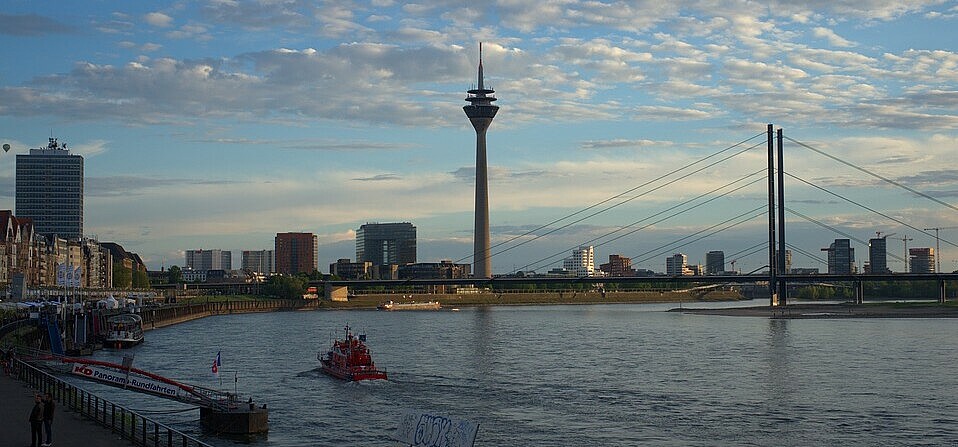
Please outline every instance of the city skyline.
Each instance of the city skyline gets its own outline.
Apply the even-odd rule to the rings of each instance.
[[[0,39],[8,55],[0,85],[0,140],[13,148],[0,156],[0,209],[14,210],[14,159],[56,136],[86,160],[84,233],[137,252],[152,269],[180,263],[187,249],[214,247],[232,251],[271,249],[275,233],[302,231],[318,235],[320,267],[353,255],[356,227],[370,221],[409,221],[419,227],[419,262],[472,257],[475,134],[459,108],[476,78],[476,45],[482,40],[486,82],[501,97],[502,117],[489,137],[490,228],[494,246],[761,132],[767,122],[785,128],[785,134],[952,204],[958,196],[958,173],[951,156],[958,145],[958,51],[954,38],[958,7],[942,2],[837,2],[815,8],[776,1],[758,10],[736,2],[678,2],[640,6],[595,2],[477,6],[454,2],[418,6],[387,1],[319,4],[224,2],[125,4],[53,3],[11,2],[0,16]],[[600,235],[762,168],[762,146],[733,164],[714,167],[641,199],[493,258],[494,273],[503,274],[554,253],[563,253]],[[957,226],[958,215],[786,142],[786,170],[921,228]],[[867,241],[876,231],[898,234],[889,241],[888,252],[904,256],[900,236],[912,237],[908,247],[936,247],[935,239],[786,179],[786,206]],[[674,219],[596,249],[596,257],[615,253],[631,257],[759,205],[765,200],[761,182],[712,207]],[[761,241],[764,223],[760,218],[699,244],[670,250],[702,256],[711,249],[732,253]],[[840,236],[789,215],[788,241],[814,253]],[[958,250],[944,243],[936,253],[944,272],[957,269]],[[825,268],[815,260],[795,252],[794,266]],[[758,254],[737,265],[746,272],[767,262]],[[660,270],[663,256],[632,266]],[[902,262],[889,258],[889,269],[904,271]],[[948,229],[940,238],[955,241],[958,233]],[[862,255],[868,247],[852,241]]]

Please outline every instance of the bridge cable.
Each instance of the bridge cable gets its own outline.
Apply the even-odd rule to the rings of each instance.
[[[922,229],[913,226],[903,221],[876,210],[841,195],[819,186],[787,172],[784,173],[784,174],[801,182],[834,196],[886,218],[902,225],[915,230],[930,237],[936,237],[936,236]],[[939,237],[936,239],[954,247],[958,248],[958,245],[942,238]]]
[[[829,154],[821,150],[815,148],[807,144],[785,136],[784,138],[803,147],[826,157],[879,179],[893,185],[906,190],[922,197],[940,204],[953,210],[958,211],[958,207],[938,199],[932,196],[885,177],[849,162]]]
[[[695,197],[687,200],[661,211],[602,235],[587,242],[594,242],[601,239],[626,229],[633,227],[638,224],[666,213],[682,206],[687,205],[701,198],[756,175],[767,170],[763,168],[757,171]],[[596,245],[594,246],[602,246],[672,218],[690,211],[763,180],[768,176],[763,176],[757,179],[705,201],[694,205],[688,208],[669,215],[663,218],[637,228]],[[550,261],[554,258],[565,255],[571,249],[566,249],[528,264],[516,270],[516,272],[534,265],[539,265],[546,261]]]
[[[718,191],[753,176],[766,171],[764,168],[688,200],[682,202],[678,204],[617,229],[599,236],[593,239],[577,245],[579,246],[593,242],[612,235],[619,232],[633,227],[643,222],[661,215]],[[763,180],[768,176],[764,176],[760,178],[684,210],[672,214],[664,218],[638,228],[595,245],[597,247],[602,246],[619,239],[637,232],[664,221],[692,210],[758,182]],[[556,257],[561,257],[576,247],[573,246],[522,267],[524,268],[534,264],[538,264]]]
[[[580,210],[557,219],[521,234],[494,245],[490,249],[496,248],[536,232],[557,223],[575,216],[626,195],[655,182],[661,180],[735,148],[765,134],[767,134],[763,132],[725,148],[719,151],[669,172],[649,181],[596,203]],[[736,153],[720,160],[692,173],[693,174],[739,155],[749,150],[753,149],[758,146],[753,146],[745,150]],[[604,212],[641,196],[639,195],[586,217],[586,219],[602,212]],[[475,256],[475,252],[467,256],[453,262],[458,263]],[[541,235],[512,247],[514,248],[541,237]],[[496,254],[500,254],[512,248],[497,252]],[[571,224],[559,228],[565,228],[571,225]],[[684,178],[692,174],[687,174]],[[574,224],[582,221],[578,220]]]
[[[736,256],[736,261],[738,260],[745,259],[753,255],[767,250],[768,242],[763,242],[756,247],[744,254]],[[766,265],[762,266],[758,268],[749,273],[749,274],[753,273],[759,269],[768,267],[767,263]],[[744,250],[739,253],[744,251]]]
[[[728,255],[726,255],[726,258],[734,258],[736,261],[740,256],[743,253],[751,251],[757,248],[767,248],[768,244],[767,240],[747,248],[738,251]]]
[[[793,245],[789,243],[786,243],[786,246],[791,249],[813,259],[821,264],[827,265],[827,260],[823,258],[816,254],[807,251],[797,246]]]
[[[743,220],[679,245],[674,244],[690,238],[717,227],[742,218],[742,217],[766,208],[766,205],[762,205],[753,209],[699,231],[673,241],[669,243],[635,256],[637,258],[656,251],[657,253],[649,257],[636,261],[639,263],[653,259],[665,253],[688,245],[747,222],[758,217],[765,215],[764,211],[754,214]]]

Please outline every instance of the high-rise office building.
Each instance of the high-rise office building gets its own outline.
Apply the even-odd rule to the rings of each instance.
[[[288,233],[277,233],[275,240],[275,252],[276,271],[283,274],[310,273],[318,269],[318,237],[312,233],[294,232]]]
[[[356,259],[358,263],[368,261],[378,266],[394,264],[399,265],[417,263],[417,235],[415,226],[407,222],[401,223],[368,223],[361,226],[356,232]]]
[[[79,155],[71,155],[65,144],[60,144],[56,138],[50,138],[47,148],[31,149],[29,154],[16,155],[16,176],[15,213],[18,218],[32,219],[35,233],[46,236],[56,235],[68,239],[79,240],[83,234],[84,159]]]
[[[691,273],[687,266],[687,255],[680,253],[676,253],[666,259],[666,274],[669,276],[679,276],[686,275]]]
[[[869,257],[870,273],[889,273],[890,271],[887,266],[887,236],[885,237],[881,237],[869,239]]]
[[[594,246],[580,246],[572,252],[571,256],[563,260],[563,268],[577,277],[590,277],[595,276],[594,253]]]
[[[609,262],[605,264],[601,264],[598,268],[609,277],[625,277],[634,276],[635,271],[631,268],[631,258],[622,256],[617,254],[611,254],[609,257]]]
[[[266,274],[272,273],[276,271],[275,266],[274,250],[260,250],[256,251],[248,250],[243,250],[241,263],[243,270]]]
[[[724,273],[725,269],[725,262],[724,251],[710,251],[706,253],[706,267],[705,271],[706,275],[720,275]]]
[[[854,248],[850,248],[850,239],[835,239],[833,243],[827,248],[820,249],[827,252],[828,274],[847,274],[856,273]]]
[[[935,252],[934,248],[909,248],[909,269],[910,273],[935,273]]]
[[[218,249],[198,250],[187,250],[185,253],[185,267],[190,269],[206,271],[209,270],[232,270],[232,264],[231,251],[225,251]]]
[[[480,43],[480,50],[478,70],[478,88],[468,90],[466,100],[470,104],[463,107],[465,113],[474,127],[477,137],[475,174],[476,172],[474,249],[474,278],[492,278],[489,218],[486,141],[486,133],[499,108],[491,103],[496,100],[493,89],[484,87],[483,70]]]

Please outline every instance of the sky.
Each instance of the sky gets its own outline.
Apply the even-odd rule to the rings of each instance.
[[[702,265],[708,250],[723,250],[743,273],[765,266],[768,252],[738,253],[767,239],[764,129],[769,122],[784,130],[787,242],[795,248],[793,266],[825,269],[823,248],[836,238],[851,238],[859,268],[868,258],[867,238],[889,234],[889,268],[901,272],[906,247],[935,247],[934,227],[940,228],[941,268],[947,272],[958,268],[958,167],[958,2],[933,0],[727,1],[722,0],[628,1],[363,1],[231,0],[126,2],[6,0],[0,8],[0,140],[13,148],[0,156],[0,209],[15,209],[15,155],[43,146],[52,135],[85,158],[85,233],[139,254],[151,269],[183,264],[187,249],[233,249],[233,267],[240,267],[240,250],[271,249],[277,232],[304,231],[318,234],[320,271],[339,258],[355,258],[355,231],[366,222],[411,222],[417,227],[419,262],[471,262],[474,195],[475,133],[460,107],[476,80],[480,41],[486,86],[495,89],[500,110],[487,134],[494,274],[554,268],[579,244],[595,245],[597,265],[614,253],[633,258],[633,267],[664,271],[666,256],[680,252]],[[869,175],[797,144],[795,140],[878,175]],[[747,140],[744,144],[677,173],[665,175]],[[711,167],[712,162],[753,146],[757,147]],[[670,217],[711,197],[715,200]],[[716,194],[690,200],[731,183]]]

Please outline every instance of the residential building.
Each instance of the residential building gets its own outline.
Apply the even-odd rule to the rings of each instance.
[[[934,248],[909,248],[909,273],[935,273],[935,252]]]
[[[276,272],[284,274],[310,273],[318,269],[318,239],[315,234],[304,232],[289,232],[287,233],[277,233],[275,240],[275,252]]]
[[[12,282],[15,275],[20,275],[23,287],[40,285],[38,275],[34,275],[35,260],[39,257],[37,247],[34,243],[35,238],[32,220],[18,217],[9,210],[0,210],[0,242],[4,247],[3,251],[5,259],[3,263],[5,267],[5,282]]]
[[[232,256],[231,251],[226,251],[218,249],[201,249],[197,250],[187,250],[185,254],[185,267],[195,270],[232,270]]]
[[[600,271],[604,272],[606,276],[613,277],[627,277],[634,276],[634,271],[631,266],[631,258],[625,257],[618,254],[609,255],[609,262],[599,266]]]
[[[706,253],[706,264],[705,273],[708,275],[722,275],[725,271],[725,260],[724,251],[710,251]]]
[[[580,246],[572,252],[571,256],[563,260],[563,269],[567,270],[577,277],[591,277],[595,276],[594,254],[594,246]]]
[[[107,250],[112,261],[112,265],[121,267],[129,270],[132,274],[136,272],[142,272],[146,275],[147,269],[144,263],[138,254],[126,251],[121,245],[113,242],[100,242],[101,248]],[[112,275],[115,280],[118,272],[113,270]],[[111,288],[115,285],[111,283]]]
[[[827,248],[820,249],[827,252],[828,274],[851,274],[856,272],[854,248],[850,247],[850,239],[835,239],[833,243]]]
[[[29,154],[21,154],[16,156],[16,176],[15,211],[18,218],[31,219],[36,233],[43,236],[58,236],[65,239],[78,240],[83,236],[84,161],[81,155],[71,155],[65,144],[60,144],[56,138],[50,138],[47,148],[31,149]]]
[[[690,275],[691,273],[687,266],[687,255],[680,253],[676,253],[666,259],[666,275],[671,276],[677,276]]]
[[[242,255],[241,268],[245,271],[267,274],[276,272],[274,250],[243,250]]]
[[[891,273],[887,266],[887,237],[883,237],[873,238],[869,239],[869,273]]]
[[[417,238],[416,227],[407,221],[399,223],[366,223],[356,230],[356,262],[370,261],[375,265],[387,265],[392,264],[403,265],[417,262]]]

